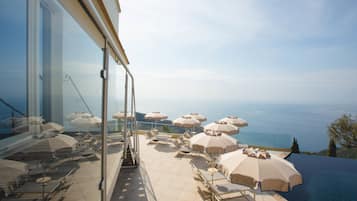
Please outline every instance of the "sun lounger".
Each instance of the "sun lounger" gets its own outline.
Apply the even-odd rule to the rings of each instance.
[[[184,146],[180,148],[175,155],[175,157],[179,157],[190,156],[192,155],[192,150],[187,147]]]
[[[190,142],[190,139],[183,136],[181,138],[182,143],[187,146],[189,146]]]
[[[182,149],[181,147],[179,151],[183,153],[187,153],[185,154],[189,153],[192,153],[192,150],[190,148],[186,147],[182,147]]]
[[[169,136],[165,135],[158,135],[154,138],[162,141],[168,141],[169,140]]]
[[[172,142],[176,147],[176,148],[180,148],[182,145],[180,141],[176,139],[173,139]]]
[[[82,157],[90,157],[95,155],[95,151],[91,149],[86,149],[88,150],[83,151],[80,153]]]
[[[152,129],[150,132],[152,136],[155,136],[159,134],[159,131],[156,129]]]
[[[227,180],[221,180],[217,181],[217,180],[212,183],[208,184],[210,188],[214,194],[216,200],[220,201],[227,200],[238,197],[244,197],[248,200],[249,200],[248,196],[253,195],[253,199],[255,200],[255,196],[256,194],[254,190],[247,186],[236,184],[231,183]]]
[[[210,158],[206,155],[202,153],[193,151],[189,148],[186,146],[184,146],[180,148],[177,152],[175,156],[176,157],[199,157],[205,159],[207,161],[211,161],[211,158]]]
[[[124,144],[124,142],[118,141],[114,142],[112,142],[107,144],[108,147],[115,146],[125,145]]]
[[[225,175],[219,172],[214,173],[213,175],[206,170],[197,168],[193,163],[192,166],[195,172],[202,180],[204,185],[206,186],[214,193],[215,199],[219,201],[226,200],[230,199],[234,197],[242,197],[242,196],[246,198],[249,196],[249,192],[253,194],[254,201],[255,199],[255,191],[249,187],[243,185],[235,184],[231,183],[225,176]]]
[[[41,173],[41,175],[46,173],[47,171],[45,168],[41,167],[35,167],[37,168],[30,169],[28,173],[29,176],[40,175]]]
[[[250,188],[246,186],[237,184],[229,183],[225,183],[223,184],[217,184],[213,185],[214,190],[218,191],[216,192],[225,193],[230,193],[240,191],[245,191],[250,190]]]
[[[214,173],[213,175],[208,172],[208,171],[200,169],[198,169],[198,172],[202,179],[207,183],[211,183],[212,181],[213,179],[213,181],[222,180],[226,180],[226,178],[222,173],[218,172]]]
[[[81,160],[82,159],[95,158],[96,156],[96,151],[91,148],[86,148],[88,149],[78,150],[77,150],[71,154],[71,159],[75,161]]]
[[[54,170],[45,175],[48,176],[49,176],[53,179],[57,179],[64,183],[67,181],[71,174],[72,176],[73,172],[75,172],[77,168],[75,167],[65,166],[61,166],[63,167],[58,167]]]
[[[162,135],[158,135],[160,136],[156,136],[149,141],[148,144],[170,144],[173,143],[169,141],[169,137],[165,135],[166,136]]]
[[[212,194],[209,189],[200,182],[198,182],[197,185],[197,190],[201,197],[203,201],[212,201]]]
[[[102,143],[96,140],[91,144],[91,146],[90,147],[94,150],[98,152],[101,151],[102,147]]]
[[[5,198],[0,201],[37,201],[42,200],[42,198],[39,194],[38,198]]]
[[[122,135],[109,135],[107,139],[111,142],[109,143],[120,142],[124,142],[124,139]]]
[[[205,163],[213,161],[212,160],[212,158],[211,158],[205,154],[200,152],[193,151],[189,148],[185,146],[175,153],[177,154],[174,156],[178,158],[183,157],[188,157],[192,159],[202,159],[206,162]],[[192,164],[193,168],[197,168],[198,167],[193,167],[196,165]]]
[[[51,181],[43,188],[43,186],[42,185],[35,182],[29,182],[25,183],[25,184],[14,191],[14,193],[18,194],[19,193],[42,193],[43,189],[46,194],[47,193],[51,193],[53,192],[60,186],[61,182],[56,180],[57,181]]]
[[[201,153],[193,152],[191,149],[186,146],[184,146],[180,148],[177,152],[175,156],[176,158],[177,156],[177,158],[186,156],[189,157],[200,156],[203,154]]]
[[[56,181],[51,181],[43,187],[42,185],[35,182],[28,182],[26,183],[22,186],[13,191],[13,195],[16,195],[16,197],[10,197],[2,200],[9,201],[32,201],[43,200],[42,195],[43,192],[44,198],[48,198],[53,193],[61,186],[62,182],[58,180],[54,180]]]

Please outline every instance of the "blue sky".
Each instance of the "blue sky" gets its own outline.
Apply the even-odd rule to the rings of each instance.
[[[285,1],[281,0],[269,1],[228,0],[224,1],[200,0],[191,1],[183,0],[161,1],[157,0],[121,0],[122,13],[120,17],[119,34],[131,63],[130,67],[137,78],[137,90],[138,100],[162,99],[211,100],[235,100],[245,102],[320,103],[353,103],[357,102],[357,31],[357,1],[351,0],[336,1],[332,0],[301,0]]]
[[[0,59],[1,63],[0,68],[0,90],[1,94],[0,97],[8,101],[14,98],[22,98],[26,96],[26,84],[25,86],[26,78],[26,28],[25,24],[26,20],[26,3],[18,0],[16,1],[0,1],[0,26],[3,27],[0,32]],[[25,100],[12,103],[17,106],[23,105]],[[14,11],[18,13],[17,15],[13,15]],[[17,86],[15,87],[8,87],[10,86]]]

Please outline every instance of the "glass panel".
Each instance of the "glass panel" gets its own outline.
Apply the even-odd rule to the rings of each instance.
[[[129,74],[128,77],[128,114],[132,115],[136,115],[133,113],[132,112],[132,91],[131,86],[132,88],[132,84]],[[132,121],[135,119],[130,119],[132,120],[128,121],[128,129],[129,143],[131,143],[131,148],[135,147],[134,146],[134,141],[132,135],[133,137],[133,126],[134,122]]]
[[[120,112],[124,112],[124,108],[125,78],[125,72],[121,66],[119,66],[110,56],[109,61],[109,69],[108,92],[108,132],[111,133],[115,132],[122,131],[123,127],[123,123],[121,118],[118,122],[117,120],[119,119],[113,117],[118,113]]]
[[[63,28],[62,32],[63,40],[63,69],[62,73],[63,77],[62,87],[63,99],[62,120],[66,134],[74,138],[77,142],[75,153],[75,160],[71,160],[70,164],[76,166],[76,171],[72,174],[70,187],[66,191],[64,196],[65,200],[78,200],[95,201],[100,200],[100,192],[98,188],[101,172],[101,163],[100,159],[101,153],[101,137],[100,133],[102,100],[102,80],[99,75],[103,65],[103,52],[72,18],[68,13],[63,12]],[[51,116],[55,117],[56,113],[51,113]]]
[[[26,5],[21,6],[21,1],[0,1],[1,27],[8,27],[3,31],[8,34],[1,37],[1,82],[1,93],[5,95],[8,100],[23,111],[27,108],[22,106],[28,104],[32,117],[24,117],[19,122],[29,126],[31,132],[23,132],[0,141],[0,175],[0,200],[4,197],[20,199],[49,200],[74,200],[99,201],[101,196],[98,189],[101,171],[101,139],[100,141],[102,81],[99,74],[103,64],[103,52],[81,28],[71,16],[55,1],[28,1],[29,8],[37,7],[39,12],[29,18],[39,22],[26,24]],[[29,65],[26,71],[26,26],[36,29],[33,34],[38,35],[39,41],[28,41],[28,45],[38,42],[32,50],[38,62],[33,66]],[[26,87],[32,98],[26,99]],[[9,108],[3,116],[9,117]],[[11,88],[11,91],[4,86],[17,86]],[[23,16],[24,19],[20,20],[18,16]],[[26,72],[31,72],[27,78]],[[2,58],[5,54],[7,58]]]
[[[27,112],[27,106],[26,102],[27,98],[26,79],[26,23],[26,1],[18,0],[11,1],[9,0],[0,1],[0,25],[1,29],[0,46],[0,107],[0,139],[18,134],[27,130],[27,126],[22,126],[20,121],[15,121],[19,118],[23,117]],[[0,149],[4,147],[1,145]]]
[[[124,109],[124,94],[125,74],[122,67],[115,63],[115,62],[110,56],[109,61],[109,68],[108,91],[108,135],[107,144],[108,148],[107,163],[107,178],[108,192],[110,192],[110,189],[113,188],[116,183],[114,179],[116,176],[120,167],[123,151],[123,144],[124,140],[122,132],[124,124],[122,117]]]

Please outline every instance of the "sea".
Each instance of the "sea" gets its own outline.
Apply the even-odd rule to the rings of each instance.
[[[327,148],[328,144],[328,125],[344,114],[350,114],[354,116],[357,114],[357,105],[349,104],[297,104],[275,103],[260,103],[229,101],[187,101],[182,98],[182,100],[144,100],[138,99],[136,105],[137,111],[143,113],[157,111],[167,114],[171,121],[185,114],[196,112],[207,116],[207,121],[202,124],[203,126],[207,124],[220,119],[229,115],[233,115],[247,120],[249,125],[240,129],[240,133],[234,136],[240,143],[281,148],[290,148],[294,136],[297,140],[301,151],[317,152]],[[100,116],[100,99],[88,100],[90,107],[96,115]],[[66,103],[66,110],[71,111],[76,111],[80,108],[84,111],[86,111],[84,107],[77,107],[81,104],[78,99],[72,103]],[[0,106],[0,117],[5,117],[9,115],[8,109]],[[109,110],[122,111],[122,106],[109,107]],[[26,105],[20,102],[16,103],[23,112],[26,108],[20,106]],[[0,129],[0,136],[3,131],[7,129]],[[70,109],[71,105],[73,105],[73,109]],[[122,102],[117,105],[123,105]],[[114,106],[114,103],[109,104]]]
[[[197,112],[206,116],[207,120],[203,125],[216,121],[229,115],[233,115],[247,120],[249,125],[240,129],[240,133],[234,136],[240,143],[274,147],[281,148],[290,148],[294,136],[297,140],[301,151],[316,152],[327,149],[329,140],[328,133],[328,126],[334,121],[344,114],[350,114],[353,116],[357,116],[357,105],[349,104],[297,104],[275,103],[248,103],[232,101],[186,101],[182,100],[178,101],[171,100],[165,101],[162,100],[158,101],[138,101],[137,106],[137,111],[144,112],[158,111],[167,114],[170,120],[192,112]]]

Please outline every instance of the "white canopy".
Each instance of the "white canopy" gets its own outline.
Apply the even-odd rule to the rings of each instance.
[[[200,125],[201,122],[198,120],[189,116],[183,116],[178,118],[173,121],[173,125],[180,127],[187,128],[192,128]]]
[[[89,118],[93,116],[94,115],[89,114],[91,113],[81,112],[74,112],[70,114],[65,118],[70,121],[71,121],[75,119],[83,117],[84,118]]]
[[[38,139],[36,139],[35,143],[29,147],[28,147],[20,152],[27,153],[41,153],[39,152],[48,153],[54,153],[58,151],[65,150],[73,150],[78,142],[77,140],[70,136],[62,134],[58,134],[58,135],[51,137],[46,137]]]
[[[144,118],[150,120],[158,121],[159,120],[167,119],[168,117],[168,116],[162,113],[158,112],[149,112],[151,113],[147,113]]]
[[[253,187],[260,183],[261,190],[266,191],[273,190],[285,192],[297,185],[302,184],[302,179],[301,175],[289,161],[263,151],[252,149],[242,149],[227,153],[220,156],[218,163],[225,175],[230,178],[231,182]]]
[[[64,127],[61,125],[57,123],[53,122],[49,122],[41,125],[41,130],[42,132],[48,130],[54,131],[59,133],[63,133],[64,131]]]
[[[235,150],[239,147],[238,146],[237,140],[225,134],[220,134],[212,135],[205,133],[200,133],[190,138],[190,146],[194,151],[205,152],[211,154],[220,154],[231,151]]]
[[[15,171],[26,173],[27,169],[27,164],[22,162],[12,160],[0,159],[0,170],[9,169],[11,169]],[[2,172],[1,170],[0,172]]]
[[[125,119],[125,112],[119,112],[115,113],[112,117],[112,118],[117,119]],[[131,114],[130,112],[127,112],[127,119],[131,120],[135,119],[135,114]]]
[[[214,122],[205,126],[204,129],[205,132],[215,132],[229,134],[235,134],[239,133],[239,128],[233,125],[222,122]]]
[[[0,188],[4,190],[7,193],[11,193],[6,191],[8,191],[8,186],[14,184],[12,183],[16,182],[17,178],[23,175],[27,174],[28,170],[27,164],[22,162],[11,160],[0,159]]]
[[[207,118],[201,114],[197,113],[191,113],[183,116],[186,117],[191,117],[198,120],[198,121],[202,122],[207,120]]]
[[[244,119],[233,116],[228,116],[220,120],[219,121],[219,122],[223,122],[234,125],[239,127],[243,127],[248,126],[248,122],[245,120]]]
[[[43,123],[44,121],[44,119],[40,116],[28,116],[30,117],[25,117],[15,118],[15,124],[18,125],[28,124],[35,125],[39,125]]]
[[[11,119],[14,120],[15,126],[13,129],[14,133],[15,132],[21,133],[27,131],[29,125],[41,125],[44,121],[44,119],[40,116],[31,116],[27,117],[22,117]]]
[[[85,129],[96,128],[100,127],[101,121],[102,120],[98,117],[94,117],[90,116],[91,117],[83,116],[78,118],[77,118],[71,121],[71,124],[76,127],[78,128]]]

